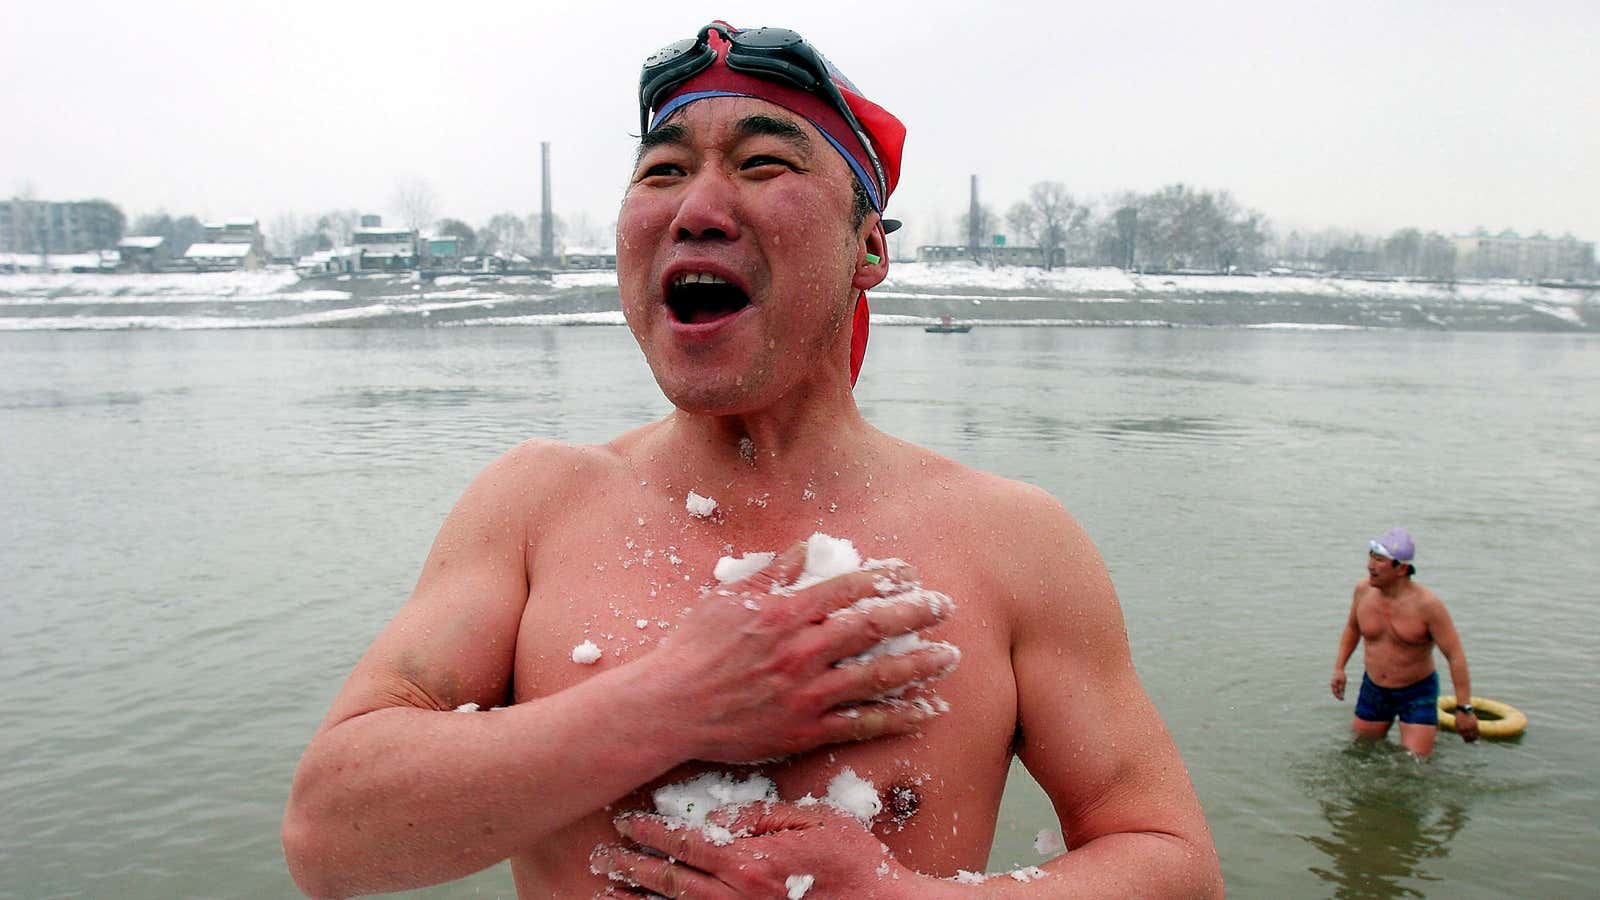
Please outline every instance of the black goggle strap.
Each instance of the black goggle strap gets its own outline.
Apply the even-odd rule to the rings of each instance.
[[[874,184],[868,187],[875,207],[881,214],[884,204],[882,198],[888,186],[885,171],[869,137],[835,83],[836,71],[821,53],[796,33],[782,30],[791,39],[789,43],[772,46],[753,46],[738,39],[743,32],[736,32],[730,39],[730,49],[727,60],[728,68],[753,74],[775,77],[809,92],[822,94],[842,116],[865,151],[873,168]],[[854,169],[853,156],[844,153]]]

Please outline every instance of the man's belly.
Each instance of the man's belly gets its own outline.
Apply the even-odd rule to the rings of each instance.
[[[1420,645],[1399,643],[1391,640],[1378,644],[1369,643],[1363,661],[1365,672],[1373,682],[1384,688],[1402,688],[1420,681],[1435,671],[1432,644]]]
[[[607,809],[591,815],[511,860],[520,897],[592,897],[607,881],[588,872],[588,856],[597,845],[619,841],[611,820],[623,812],[655,809],[650,796],[656,788],[690,779],[706,771],[728,772],[741,780],[755,773],[773,780],[781,800],[791,803],[807,795],[825,797],[831,781],[847,767],[875,787],[881,808],[870,827],[899,861],[918,871],[939,876],[953,875],[957,869],[981,871],[986,864],[1011,756],[1009,734],[996,733],[985,715],[942,721],[923,735],[823,748],[782,763],[760,766],[690,765],[681,767]],[[989,732],[981,737],[971,729]]]

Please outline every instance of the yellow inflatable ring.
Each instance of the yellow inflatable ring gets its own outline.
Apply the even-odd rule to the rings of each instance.
[[[1478,713],[1495,717],[1490,719],[1479,715],[1479,731],[1481,736],[1491,738],[1508,738],[1522,734],[1528,725],[1527,716],[1511,705],[1483,697],[1473,696],[1470,702]],[[1454,695],[1441,695],[1438,700],[1438,718],[1440,727],[1455,732],[1455,717],[1456,699]]]

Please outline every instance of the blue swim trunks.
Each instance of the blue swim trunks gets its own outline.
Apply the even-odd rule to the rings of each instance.
[[[1354,715],[1362,720],[1388,723],[1398,716],[1401,722],[1409,724],[1437,725],[1437,704],[1439,689],[1437,671],[1417,682],[1405,687],[1391,689],[1379,686],[1364,673]]]

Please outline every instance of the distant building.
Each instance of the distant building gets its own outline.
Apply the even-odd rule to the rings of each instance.
[[[1483,278],[1512,278],[1529,281],[1546,280],[1584,280],[1595,276],[1595,243],[1578,240],[1574,237],[1551,238],[1541,235],[1523,238],[1510,230],[1496,235],[1481,234],[1456,237],[1457,273],[1468,277]]]
[[[170,255],[170,249],[167,245],[164,237],[157,235],[147,236],[126,236],[118,242],[117,248],[120,254],[120,267],[122,271],[143,272],[153,272],[165,262]]]
[[[103,200],[60,202],[13,199],[0,201],[0,251],[16,253],[74,254],[113,249],[121,235],[125,222],[123,214],[115,205]]]
[[[565,268],[582,269],[616,269],[616,254],[614,250],[596,247],[579,247],[563,247],[561,263]]]
[[[184,260],[202,271],[219,271],[235,269],[257,269],[271,260],[265,249],[265,241],[257,220],[252,218],[238,218],[203,224],[204,239],[190,247],[184,254]],[[249,251],[240,251],[239,247],[247,247]]]
[[[259,243],[263,239],[257,219],[232,219],[221,222],[203,224],[206,243]]]
[[[462,263],[461,240],[457,235],[437,235],[420,240],[423,258],[422,265],[426,268],[436,270],[454,270],[460,268]]]
[[[357,251],[352,246],[334,249],[317,251],[301,258],[295,262],[294,267],[301,275],[343,274],[355,271],[357,267]]]
[[[1015,245],[991,246],[981,246],[975,252],[967,245],[922,245],[917,248],[917,261],[927,263],[945,263],[977,260],[986,264],[1028,266],[1044,266],[1044,253],[1039,247]],[[1056,248],[1052,253],[1055,257],[1054,266],[1065,266],[1065,248]]]
[[[417,233],[411,229],[370,226],[355,228],[352,234],[352,249],[356,251],[356,269],[360,271],[403,271],[415,268],[417,261]]]
[[[264,264],[264,256],[255,244],[238,242],[228,243],[216,243],[202,242],[190,245],[183,257],[184,262],[195,271],[203,272],[249,270],[259,269]]]

